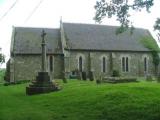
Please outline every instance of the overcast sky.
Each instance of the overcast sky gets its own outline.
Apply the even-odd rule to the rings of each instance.
[[[58,28],[59,26],[60,17],[62,16],[62,18],[63,22],[80,23],[89,23],[94,24],[95,22],[93,19],[95,11],[94,6],[96,2],[96,0],[0,0],[0,47],[2,48],[2,52],[7,56],[7,60],[9,58],[10,46],[11,38],[12,26],[18,26],[37,27],[41,27]],[[145,10],[140,13],[133,13],[133,15],[131,19],[133,21],[133,25],[136,27],[146,28],[150,30],[154,36],[153,27],[155,21],[157,17],[160,17],[160,0],[155,0],[154,6],[151,9],[151,13],[148,14]],[[118,23],[114,18],[112,19],[105,19],[102,23],[102,24],[113,25],[118,25]],[[31,14],[32,12],[39,3],[40,5],[33,14]],[[8,12],[9,8],[16,2],[15,6]]]

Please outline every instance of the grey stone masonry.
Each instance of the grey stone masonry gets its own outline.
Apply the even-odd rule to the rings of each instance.
[[[41,34],[42,38],[42,71],[45,72],[46,72],[47,67],[46,66],[46,46],[45,39],[44,38],[46,34],[44,30],[42,30],[42,36]]]
[[[53,29],[47,28],[41,28],[13,27],[12,35],[11,39],[10,60],[7,65],[6,81],[11,82],[15,82],[23,80],[35,80],[35,77],[39,71],[44,72],[49,72],[44,75],[50,75],[50,81],[54,79],[70,78],[78,74],[79,78],[82,78],[82,73],[79,74],[79,70],[85,74],[85,76],[91,80],[96,79],[100,77],[107,76],[111,76],[114,70],[118,71],[122,77],[129,76],[138,76],[155,75],[155,67],[153,64],[153,58],[151,54],[151,51],[144,46],[141,41],[145,37],[153,37],[147,29],[136,28],[131,36],[130,31],[126,31],[120,35],[116,35],[115,32],[118,26],[111,26],[101,25],[87,24],[67,23],[63,23],[61,20],[60,24],[60,28]],[[158,72],[160,75],[160,64],[158,67]]]
[[[42,39],[42,61],[41,66],[42,64],[42,68],[41,72],[38,72],[38,76],[36,76],[36,80],[31,83],[27,88],[26,86],[26,93],[27,95],[31,95],[45,93],[56,91],[60,89],[57,84],[53,83],[52,82],[50,79],[49,73],[45,70],[48,68],[46,66],[46,46],[44,38],[46,34],[44,30],[43,30],[41,35]]]
[[[153,75],[154,75],[154,66],[152,61],[152,56],[150,53],[146,52],[147,53],[139,52],[107,52],[89,51],[70,51],[70,53],[67,60],[66,61],[65,69],[69,71],[66,72],[70,72],[75,71],[78,69],[78,59],[81,55],[83,60],[82,65],[83,71],[87,72],[87,76],[88,75],[91,70],[96,78],[100,76],[111,76],[111,71],[114,70],[118,70],[122,76],[144,76],[148,74]],[[127,71],[122,71],[122,57],[128,57],[128,64],[129,70]],[[106,70],[104,73],[102,70],[102,58],[105,57],[106,59]],[[147,57],[147,70],[145,73],[144,68],[144,57]],[[112,57],[112,61],[111,63],[111,58],[109,57]],[[88,67],[89,63],[91,65]],[[89,56],[90,58],[90,59],[88,58]],[[112,55],[109,54],[111,53]],[[88,55],[89,54],[91,55]]]

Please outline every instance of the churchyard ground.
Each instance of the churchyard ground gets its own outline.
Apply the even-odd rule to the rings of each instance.
[[[0,85],[0,120],[160,120],[160,84],[155,82],[147,82],[143,81],[138,83],[133,83],[107,84],[109,83],[101,84],[96,84],[95,80],[93,82],[89,81],[69,80],[68,83],[62,83],[60,80],[59,83],[63,89],[61,91],[38,95],[30,96],[25,95],[25,88],[29,83],[7,86]]]

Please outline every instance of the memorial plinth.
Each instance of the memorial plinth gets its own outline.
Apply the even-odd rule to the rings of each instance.
[[[26,86],[26,93],[27,95],[31,95],[45,93],[51,92],[59,90],[59,89],[58,85],[57,85],[50,80],[50,75],[49,77],[48,72],[39,72],[37,78],[36,76],[36,80],[31,83],[27,88]]]
[[[42,68],[41,72],[38,72],[38,76],[36,76],[36,80],[32,81],[32,83],[27,87],[26,88],[26,93],[27,95],[31,95],[45,93],[56,91],[60,89],[57,84],[52,82],[50,79],[49,73],[46,70],[46,46],[45,42],[44,37],[46,34],[43,29],[42,33],[41,37],[42,35],[42,64],[41,68]]]

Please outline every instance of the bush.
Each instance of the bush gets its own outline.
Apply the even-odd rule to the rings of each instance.
[[[119,77],[120,75],[118,70],[113,70],[112,75],[112,77]]]
[[[67,83],[67,79],[65,78],[61,79],[63,80],[63,83]]]

